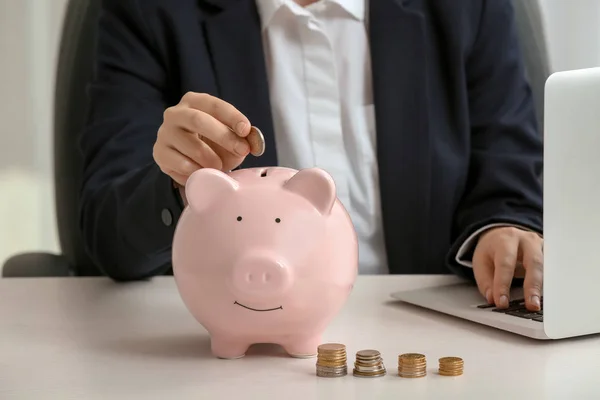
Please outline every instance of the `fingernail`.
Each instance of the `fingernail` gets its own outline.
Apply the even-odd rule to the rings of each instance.
[[[236,132],[241,135],[243,134],[246,128],[247,124],[244,122],[239,122],[236,126]]]
[[[486,292],[485,296],[486,300],[489,304],[492,304],[493,302],[492,290],[490,289],[489,288]]]
[[[500,296],[498,307],[508,307],[508,297],[505,295],[501,295],[503,296]]]
[[[535,295],[532,295],[530,301],[531,299],[531,303],[537,308],[540,308],[540,300],[539,296]]]
[[[246,156],[249,151],[249,148],[246,142],[241,141],[236,143],[234,149],[237,154],[241,156]]]

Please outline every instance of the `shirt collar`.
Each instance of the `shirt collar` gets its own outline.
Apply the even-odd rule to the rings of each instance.
[[[265,29],[269,24],[275,13],[282,7],[286,4],[286,0],[256,0],[256,3],[261,22],[262,28]]]
[[[256,2],[263,29],[267,27],[275,14],[281,7],[290,5],[290,4],[295,2],[292,0],[256,0]],[[366,0],[323,0],[329,2],[336,3],[358,20],[363,22],[365,19],[365,6]]]
[[[337,3],[355,18],[360,21],[365,21],[365,6],[366,0],[328,0],[326,1]],[[378,0],[371,0],[376,1]]]

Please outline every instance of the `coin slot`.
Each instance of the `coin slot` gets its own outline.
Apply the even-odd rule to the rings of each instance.
[[[266,177],[267,175],[267,169],[266,169],[262,171],[260,176],[262,177]]]

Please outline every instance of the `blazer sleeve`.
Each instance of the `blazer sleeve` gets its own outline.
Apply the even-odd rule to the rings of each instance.
[[[450,268],[455,272],[472,277],[472,270],[461,268],[456,261],[457,252],[468,237],[483,227],[494,224],[515,225],[541,233],[543,212],[541,175],[543,163],[543,153],[542,140],[538,128],[531,89],[525,76],[525,70],[520,51],[512,6],[510,0],[482,0],[478,32],[465,63],[471,127],[471,150],[468,176],[464,195],[455,214],[454,227],[454,242],[448,257]]]
[[[84,242],[90,256],[104,273],[115,280],[128,280],[141,279],[166,272],[170,268],[172,239],[175,225],[182,210],[181,201],[170,178],[160,170],[153,160],[153,147],[166,105],[165,97],[167,78],[165,69],[153,47],[153,40],[135,0],[104,0],[98,27],[94,78],[88,88],[90,104],[88,119],[81,136],[80,145],[84,160],[83,182],[81,196],[80,221]]]

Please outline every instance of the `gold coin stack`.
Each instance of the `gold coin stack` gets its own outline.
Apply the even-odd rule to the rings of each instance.
[[[457,357],[444,357],[439,359],[439,375],[446,376],[459,376],[463,374],[464,370],[464,362],[461,358]]]
[[[331,343],[319,345],[318,350],[316,366],[316,375],[320,377],[341,377],[347,375],[347,359],[346,348],[343,344]]]
[[[413,353],[408,353],[399,355],[398,360],[398,376],[406,378],[418,378],[426,376],[426,359],[425,355],[421,354]]]
[[[353,375],[361,377],[378,377],[386,375],[386,371],[380,352],[376,350],[361,350],[356,353],[356,360],[354,366]]]

